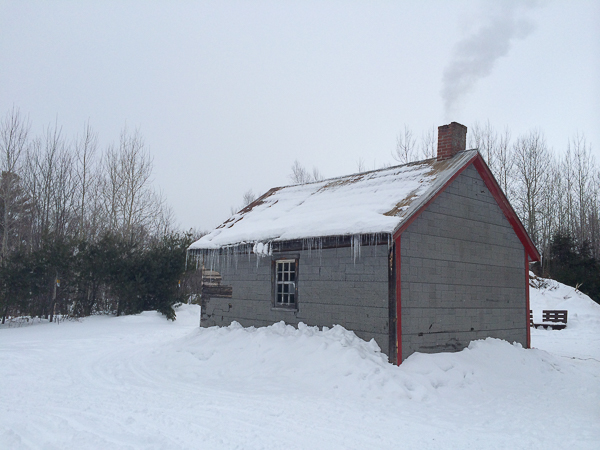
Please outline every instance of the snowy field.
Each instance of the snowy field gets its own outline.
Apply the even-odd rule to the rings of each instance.
[[[462,352],[431,355],[415,354],[399,367],[391,366],[373,343],[364,342],[339,326],[325,331],[307,327],[294,328],[280,324],[260,329],[246,329],[234,325],[228,328],[198,329],[199,308],[182,306],[173,324],[154,312],[120,318],[99,316],[78,321],[0,328],[0,449],[372,449],[596,449],[600,448],[600,307],[571,288],[551,281],[544,288],[531,290],[532,309],[569,309],[569,325],[564,331],[532,330],[532,350],[495,339],[474,342]]]

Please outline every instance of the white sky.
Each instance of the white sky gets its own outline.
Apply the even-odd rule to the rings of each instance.
[[[155,183],[163,191],[183,228],[210,229],[228,218],[231,206],[238,206],[246,189],[260,194],[274,186],[289,184],[290,168],[295,158],[309,168],[316,166],[327,177],[356,172],[359,157],[371,168],[390,162],[398,131],[407,123],[415,132],[454,121],[468,125],[489,120],[498,130],[507,125],[515,136],[537,126],[544,131],[550,147],[563,152],[568,139],[578,130],[585,133],[600,161],[600,1],[499,2],[481,1],[204,1],[200,2],[148,1],[64,1],[42,2],[0,0],[0,116],[14,105],[30,117],[35,134],[57,119],[68,137],[75,136],[88,118],[105,146],[117,139],[123,124],[140,129],[155,160]],[[447,114],[443,96],[444,70],[458,66],[458,74],[466,75],[447,87],[458,96]],[[467,64],[454,64],[457,47],[467,51]]]

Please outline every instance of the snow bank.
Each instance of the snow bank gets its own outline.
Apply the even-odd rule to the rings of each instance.
[[[364,395],[389,383],[391,366],[374,341],[366,342],[357,337],[353,332],[338,326],[321,330],[301,324],[296,328],[281,322],[268,327],[244,328],[236,322],[228,327],[201,329],[164,349],[167,354],[174,351],[189,354],[182,377],[199,379],[206,383],[220,384],[223,377],[227,378],[231,389],[242,391],[247,389],[271,391],[289,390],[292,385],[294,389],[311,392],[327,392],[332,395],[338,392],[359,392]]]

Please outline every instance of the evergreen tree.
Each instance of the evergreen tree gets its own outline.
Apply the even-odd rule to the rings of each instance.
[[[596,259],[592,256],[591,246],[588,240],[577,246],[574,237],[564,230],[560,230],[553,235],[550,245],[548,268],[548,273],[550,277],[565,284],[576,287],[582,292],[588,295],[595,301],[600,303],[600,265]]]

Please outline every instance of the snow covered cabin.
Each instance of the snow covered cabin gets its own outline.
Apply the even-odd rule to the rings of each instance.
[[[234,320],[245,326],[264,326],[280,321],[295,325],[301,322],[313,326],[341,325],[367,340],[374,339],[391,361],[398,364],[414,352],[457,351],[467,346],[471,340],[494,337],[529,346],[529,262],[540,260],[538,252],[486,164],[477,150],[466,150],[466,126],[453,122],[438,128],[438,158],[306,184],[273,188],[189,247],[189,253],[207,269],[219,271],[225,294],[203,295],[201,326],[228,325]]]

